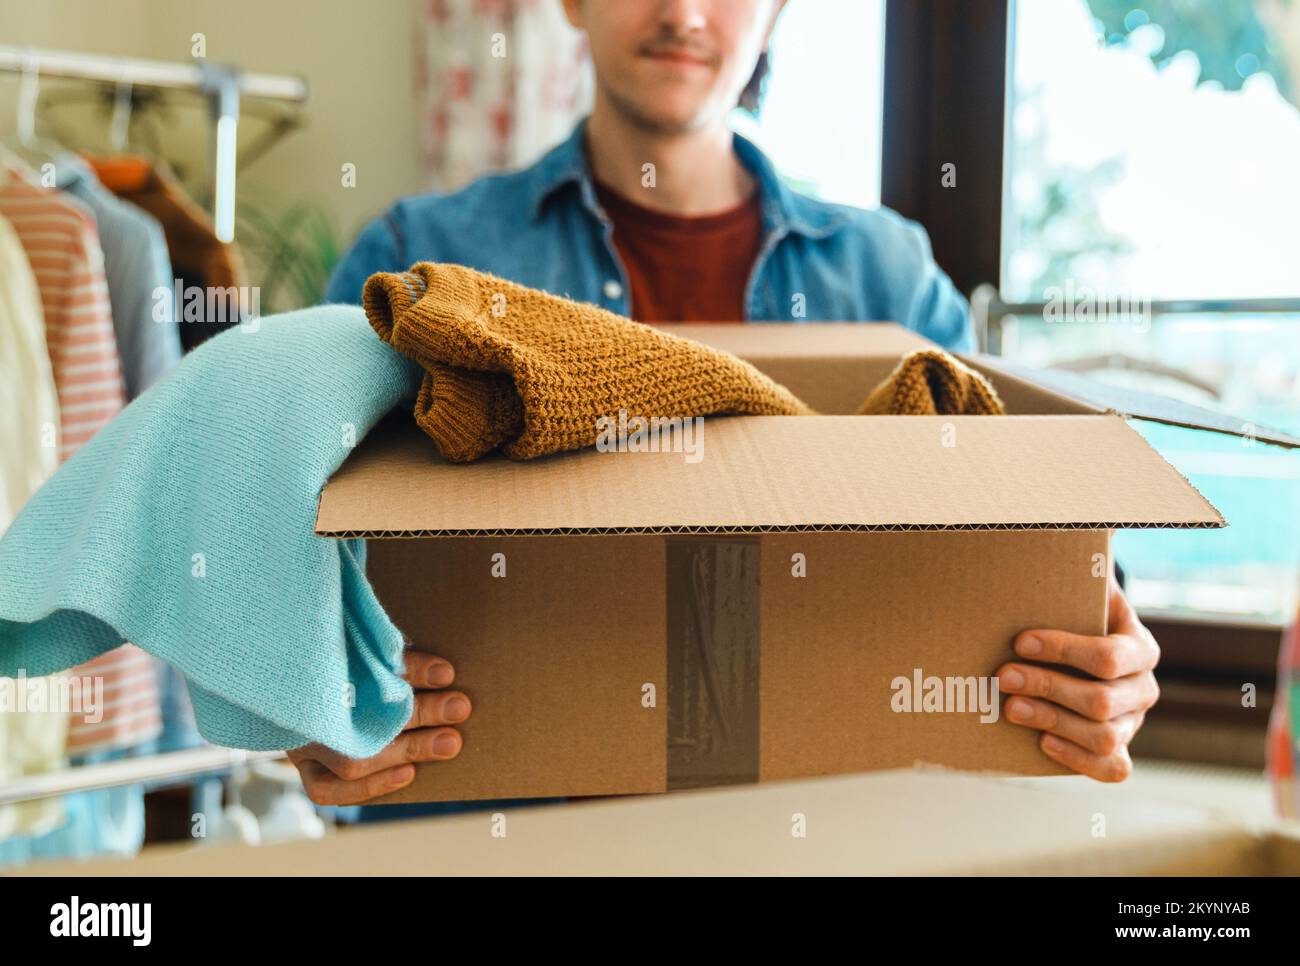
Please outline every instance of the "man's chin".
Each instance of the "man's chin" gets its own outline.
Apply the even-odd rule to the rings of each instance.
[[[643,90],[636,90],[632,96],[626,96],[617,88],[603,85],[598,95],[625,121],[646,132],[665,137],[670,137],[694,132],[707,127],[718,120],[711,104],[709,92],[691,92],[670,88],[656,96],[647,96]]]
[[[707,126],[711,116],[698,105],[682,106],[670,106],[662,104],[639,105],[631,112],[637,125],[644,129],[666,136],[686,134]]]

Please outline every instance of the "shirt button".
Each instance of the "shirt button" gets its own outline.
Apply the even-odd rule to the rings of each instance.
[[[622,285],[616,280],[610,279],[605,282],[603,290],[606,297],[611,300],[615,300],[621,298],[623,291]]]

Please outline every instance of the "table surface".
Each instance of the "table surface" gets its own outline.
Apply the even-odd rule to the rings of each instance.
[[[1230,861],[1254,841],[1245,827],[1269,823],[1268,784],[1258,774],[1143,762],[1127,784],[1105,785],[1079,778],[1009,778],[920,769],[625,798],[380,824],[338,832],[323,840],[256,847],[188,844],[150,848],[134,860],[30,867],[24,873],[85,875],[364,874],[904,874],[1007,872],[1123,873],[1161,865],[1185,850],[1200,850],[1202,862]]]

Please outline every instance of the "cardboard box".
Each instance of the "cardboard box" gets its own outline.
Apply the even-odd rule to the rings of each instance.
[[[259,847],[174,845],[147,847],[138,859],[37,865],[21,870],[33,875],[300,875],[304,876],[506,874],[664,875],[1022,875],[1300,875],[1300,833],[1294,824],[1248,825],[1222,818],[1207,808],[1136,798],[1120,786],[1064,781],[1045,789],[983,776],[908,770],[494,812],[361,826],[316,842],[297,842]]]
[[[1103,400],[1050,387],[993,359],[967,359],[991,378],[1010,411],[1005,417],[861,417],[849,415],[904,354],[929,343],[890,325],[752,325],[667,327],[745,358],[827,415],[811,417],[718,417],[705,420],[702,460],[690,462],[680,453],[568,453],[524,464],[493,457],[468,465],[448,465],[403,412],[367,437],[321,492],[316,532],[325,537],[368,537],[368,572],[387,611],[414,646],[450,659],[475,706],[458,759],[421,767],[415,782],[388,802],[622,794],[894,768],[919,762],[1023,774],[1056,774],[1062,770],[1038,750],[1035,733],[1004,721],[986,686],[1017,632],[1037,625],[1099,635],[1106,627],[1106,564],[1111,530],[1126,527],[1221,527],[1223,518]],[[1142,415],[1230,430],[1186,407],[1137,399]]]

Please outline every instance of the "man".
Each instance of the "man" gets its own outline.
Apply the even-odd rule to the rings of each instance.
[[[366,229],[340,265],[327,294],[330,301],[357,302],[366,277],[423,260],[455,262],[627,314],[641,321],[895,320],[952,349],[971,347],[967,305],[932,259],[924,231],[889,211],[868,212],[817,202],[786,189],[759,150],[729,132],[727,117],[753,76],[784,0],[563,0],[569,20],[587,34],[598,83],[593,112],[568,141],[522,172],[483,178],[455,194],[404,199]],[[998,671],[1009,720],[1040,731],[1043,752],[1076,771],[1101,780],[1120,781],[1132,771],[1127,746],[1158,694],[1153,672],[1160,651],[1112,579],[1109,636],[1091,637],[1050,630],[1028,630],[1014,641],[1015,654],[1036,663],[1010,662]],[[448,662],[411,652],[407,677],[417,690],[417,706],[409,729],[377,757],[358,763],[314,745],[291,753],[314,800],[327,805],[362,801],[406,785],[414,775],[413,762],[453,758],[461,746],[454,725],[469,716],[469,697],[446,689],[455,675]]]

